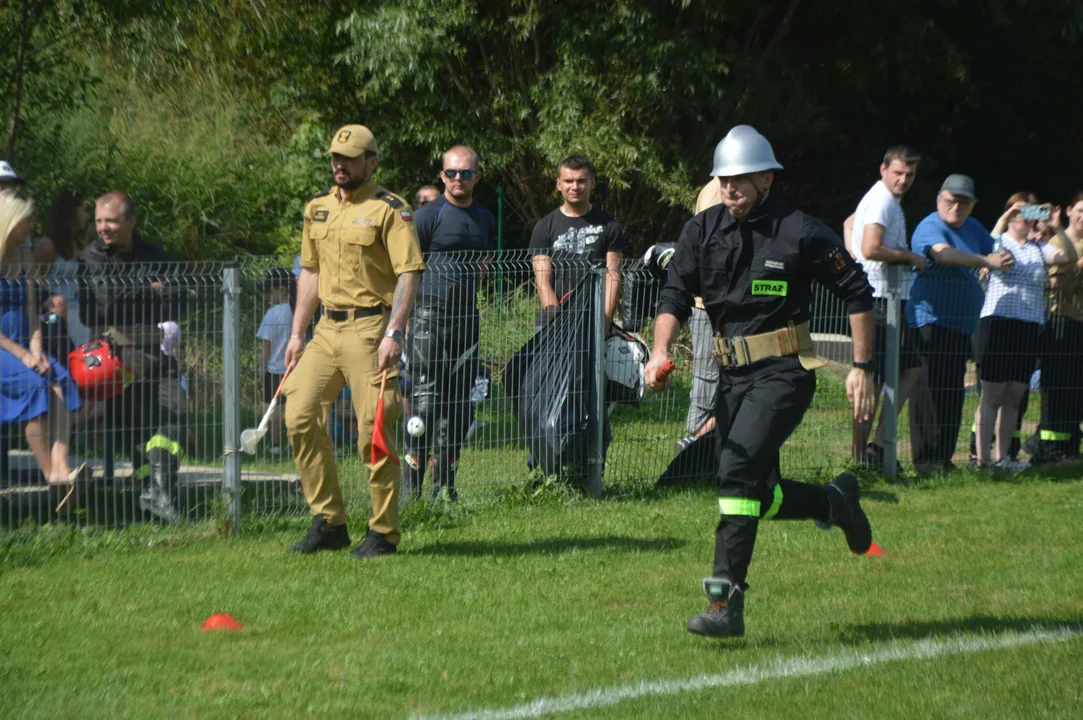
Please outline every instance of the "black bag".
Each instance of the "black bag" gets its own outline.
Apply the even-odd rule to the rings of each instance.
[[[548,475],[559,475],[564,467],[585,463],[589,449],[588,432],[590,425],[590,391],[593,365],[591,348],[590,283],[589,275],[579,283],[549,320],[510,360],[503,371],[503,383],[531,453],[533,465],[540,468]]]

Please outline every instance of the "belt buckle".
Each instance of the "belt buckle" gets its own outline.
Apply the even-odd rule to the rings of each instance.
[[[738,363],[738,359],[734,343],[731,339],[723,337],[721,340],[721,345],[720,363],[723,368],[737,367]]]

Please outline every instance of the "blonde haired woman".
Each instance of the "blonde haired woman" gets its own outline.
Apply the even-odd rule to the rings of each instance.
[[[25,423],[26,439],[49,485],[60,489],[74,482],[78,473],[72,473],[68,463],[68,447],[70,432],[70,412],[81,407],[78,394],[64,367],[42,352],[42,337],[36,296],[25,277],[30,253],[22,247],[32,222],[33,204],[9,191],[0,194],[0,423]]]

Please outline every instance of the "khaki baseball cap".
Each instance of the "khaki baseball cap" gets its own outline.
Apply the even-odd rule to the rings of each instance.
[[[335,133],[327,154],[338,154],[353,158],[361,156],[366,151],[377,154],[377,144],[372,133],[367,127],[357,124],[350,124],[342,127]]]

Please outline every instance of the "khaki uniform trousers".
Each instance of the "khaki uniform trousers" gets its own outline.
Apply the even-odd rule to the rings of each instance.
[[[297,366],[288,377],[282,392],[287,398],[285,420],[302,487],[313,516],[323,516],[331,526],[343,525],[347,519],[331,440],[325,427],[326,406],[334,401],[345,384],[349,385],[358,422],[360,455],[368,471],[372,508],[368,529],[385,535],[386,542],[398,545],[398,509],[401,478],[400,467],[384,456],[376,465],[369,464],[375,412],[380,392],[381,374],[378,368],[378,350],[388,319],[385,314],[337,322],[322,317]],[[385,387],[384,433],[390,448],[398,455],[395,430],[402,413],[397,370],[391,370]]]

